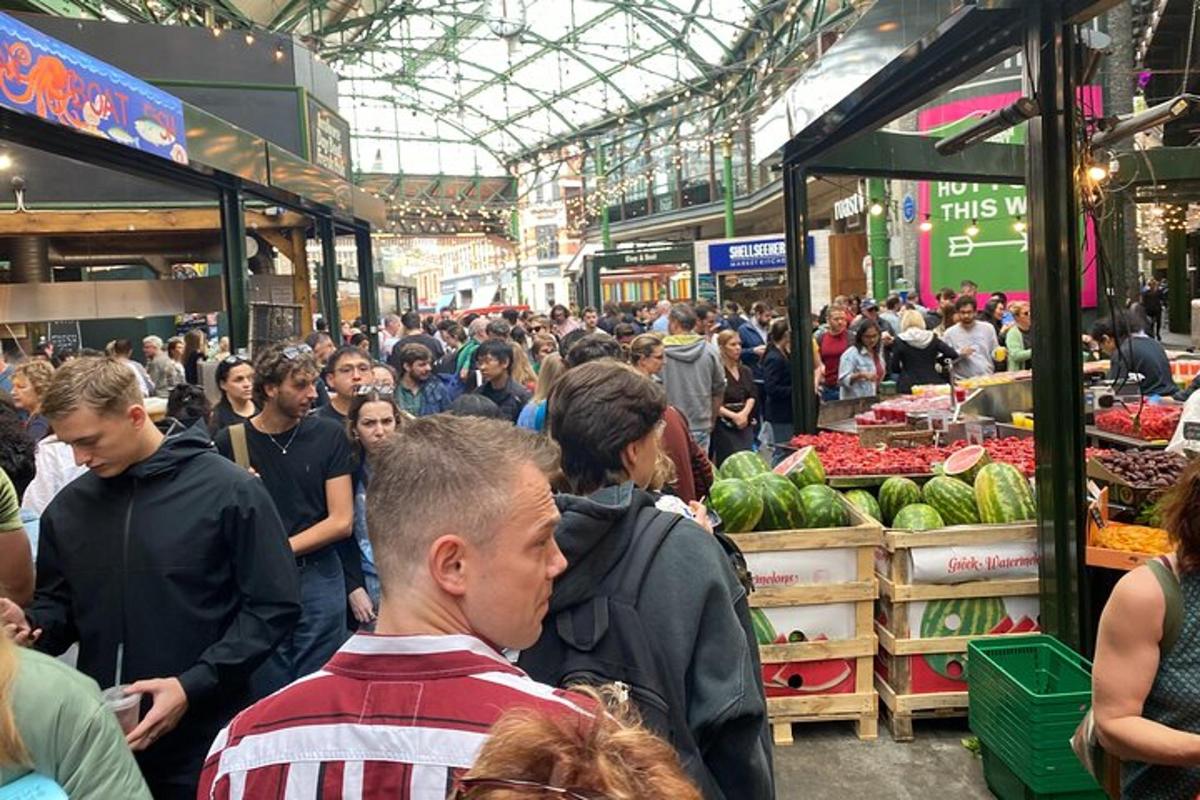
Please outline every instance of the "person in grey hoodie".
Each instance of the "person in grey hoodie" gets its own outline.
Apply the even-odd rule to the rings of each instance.
[[[657,664],[668,708],[685,713],[687,731],[671,730],[669,736],[684,768],[708,800],[768,800],[774,797],[771,738],[757,647],[750,620],[746,594],[717,539],[693,520],[654,508],[656,497],[643,489],[653,481],[659,459],[661,424],[668,401],[661,387],[628,366],[606,359],[568,369],[549,399],[548,427],[561,449],[561,471],[573,494],[559,494],[556,499],[562,517],[554,536],[569,565],[556,580],[539,642],[522,652],[518,665],[537,681],[554,684],[566,678],[559,653],[563,617],[595,605],[607,577],[638,557],[635,541],[677,517],[649,561],[634,610]],[[663,708],[647,703],[634,678],[622,675],[618,663],[590,676],[598,682],[629,681],[630,695],[648,724],[662,717]],[[605,620],[617,621],[614,611]]]
[[[713,427],[718,416],[723,399],[726,381],[718,353],[705,339],[695,333],[697,318],[694,310],[688,304],[675,304],[669,313],[668,336],[664,338],[665,358],[662,378],[670,404],[677,408],[687,419],[691,435],[701,448],[707,451]]]
[[[887,368],[889,374],[897,375],[897,392],[908,395],[916,385],[948,383],[949,373],[944,366],[958,358],[958,353],[931,331],[927,330],[924,315],[914,309],[908,309],[901,317],[901,333],[893,344]],[[943,369],[939,372],[938,365],[941,360]]]

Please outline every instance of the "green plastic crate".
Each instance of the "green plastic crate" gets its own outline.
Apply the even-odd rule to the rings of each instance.
[[[1099,786],[1080,764],[1070,748],[1069,739],[1091,703],[1090,663],[1049,635],[1034,635],[975,641],[969,644],[970,679],[969,688],[969,723],[984,745],[1017,776],[1023,785],[1038,796],[1073,796],[1074,792],[1099,792]]]
[[[1087,789],[1067,792],[1037,792],[1025,784],[1019,776],[1005,764],[1003,760],[984,745],[982,749],[983,770],[986,782],[992,793],[1000,800],[1109,800],[1103,791]]]

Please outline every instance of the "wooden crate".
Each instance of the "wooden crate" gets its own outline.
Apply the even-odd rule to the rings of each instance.
[[[875,628],[881,646],[875,679],[877,691],[887,711],[887,720],[895,741],[908,741],[913,739],[913,720],[929,717],[966,716],[969,696],[965,689],[951,690],[960,680],[944,679],[944,691],[919,688],[916,683],[938,683],[938,677],[914,674],[929,671],[927,656],[965,654],[970,641],[1007,635],[913,636],[909,614],[914,603],[945,600],[1037,597],[1040,581],[1035,577],[967,581],[955,584],[913,583],[909,553],[914,549],[939,547],[985,547],[991,545],[1037,541],[1036,524],[1024,523],[1012,525],[954,526],[930,531],[914,532],[887,530],[876,560],[880,590]]]
[[[852,525],[848,527],[735,534],[731,536],[752,562],[757,554],[827,551],[850,551],[853,557],[852,580],[827,583],[806,583],[775,588],[757,588],[748,601],[752,609],[778,609],[836,604],[853,604],[853,635],[848,638],[759,645],[765,673],[773,665],[805,664],[843,660],[852,667],[853,679],[852,691],[766,698],[777,744],[791,744],[792,724],[797,722],[843,720],[855,722],[858,738],[869,739],[877,737],[878,702],[873,680],[873,664],[879,643],[874,631],[873,608],[879,591],[874,569],[874,552],[883,542],[882,528],[843,500],[851,515]]]

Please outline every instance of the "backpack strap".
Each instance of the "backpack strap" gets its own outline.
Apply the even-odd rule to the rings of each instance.
[[[229,427],[230,440],[236,465],[248,470],[251,466],[249,457],[246,432],[245,427],[245,423],[240,423]]]
[[[1165,609],[1163,623],[1163,634],[1160,644],[1160,656],[1165,657],[1172,649],[1179,637],[1183,622],[1183,599],[1178,577],[1168,557],[1163,556],[1146,562],[1148,567],[1157,580],[1163,592],[1165,603]]]
[[[650,566],[671,530],[684,519],[682,515],[661,510],[650,504],[638,512],[636,529],[628,551],[623,559],[623,565],[612,586],[605,583],[608,596],[636,606],[645,582]]]

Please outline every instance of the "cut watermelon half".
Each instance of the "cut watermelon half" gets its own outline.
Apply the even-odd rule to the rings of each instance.
[[[957,478],[973,485],[976,476],[981,468],[991,462],[985,447],[978,445],[971,445],[962,448],[950,455],[942,464],[942,471],[945,476]]]

